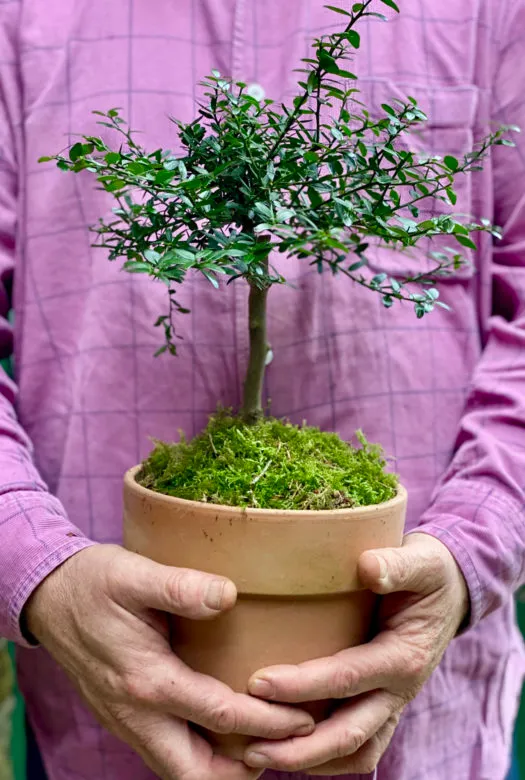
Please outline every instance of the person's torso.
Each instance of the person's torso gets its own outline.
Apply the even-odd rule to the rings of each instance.
[[[90,112],[117,107],[149,148],[176,147],[175,127],[168,116],[191,120],[202,91],[195,84],[212,70],[255,86],[269,98],[291,100],[298,73],[294,73],[314,36],[344,24],[344,18],[324,8],[322,0],[84,0],[23,0],[21,19],[21,72],[24,117],[18,144],[23,153],[21,172],[20,253],[15,279],[16,369],[20,390],[19,415],[34,444],[37,464],[77,525],[98,541],[120,541],[122,473],[148,451],[151,437],[176,438],[179,429],[194,435],[217,405],[238,406],[247,353],[247,294],[242,281],[216,291],[203,279],[191,279],[178,297],[192,312],[179,318],[179,357],[153,357],[162,335],[152,325],[168,303],[163,286],[127,275],[92,246],[88,228],[114,206],[87,174],[74,178],[36,160],[63,149],[76,133],[105,133]],[[332,429],[349,439],[358,427],[386,448],[410,493],[409,525],[415,525],[452,453],[471,374],[480,353],[487,304],[478,297],[487,267],[461,271],[442,284],[442,296],[453,311],[438,310],[420,322],[408,306],[384,310],[379,297],[340,278],[321,276],[305,262],[280,258],[279,267],[291,284],[270,291],[269,333],[274,359],[268,370],[265,393],[274,414]],[[482,0],[448,0],[439,6],[419,0],[402,0],[400,17],[387,25],[372,19],[362,29],[362,48],[351,67],[360,76],[363,100],[378,112],[382,103],[413,94],[430,117],[428,127],[416,143],[434,153],[462,154],[485,132],[489,115],[496,3]],[[443,780],[444,753],[472,764],[482,706],[487,727],[503,739],[509,728],[497,711],[499,692],[490,686],[504,686],[511,650],[494,637],[510,625],[502,612],[483,633],[491,647],[482,658],[477,631],[453,645],[442,667],[410,709],[379,774],[382,780]],[[112,738],[97,730],[45,655],[33,661],[21,653],[22,685],[28,690],[44,678],[54,682],[29,702],[38,732],[47,736],[52,780],[85,776],[67,772],[74,758],[85,754],[86,777],[139,780],[150,776]],[[490,163],[482,175],[460,182],[458,210],[491,217],[492,195]],[[394,274],[425,266],[425,256],[405,257],[381,250],[369,258],[378,271]],[[498,760],[483,756],[484,775],[450,772],[456,778],[499,780]],[[74,717],[45,709],[60,698],[71,703]],[[460,723],[453,720],[453,697],[461,714]],[[422,737],[426,730],[434,734],[430,748]]]

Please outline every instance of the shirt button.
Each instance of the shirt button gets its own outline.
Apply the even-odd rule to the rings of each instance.
[[[252,83],[247,86],[246,93],[257,101],[262,101],[265,97],[266,93],[264,88],[260,84],[256,83]]]

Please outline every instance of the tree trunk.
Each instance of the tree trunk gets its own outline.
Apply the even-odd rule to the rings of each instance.
[[[251,424],[255,422],[263,415],[262,396],[266,362],[269,348],[267,341],[267,319],[266,306],[269,287],[261,288],[250,282],[249,307],[249,335],[250,341],[248,365],[244,385],[242,415],[244,421]]]

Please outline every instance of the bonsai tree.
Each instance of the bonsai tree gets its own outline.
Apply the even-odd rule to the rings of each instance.
[[[477,170],[492,145],[509,143],[506,128],[498,128],[462,158],[417,155],[402,141],[427,121],[414,98],[382,105],[382,115],[375,116],[361,103],[350,61],[360,46],[359,23],[367,17],[378,16],[381,4],[398,11],[394,0],[367,0],[354,4],[352,10],[327,6],[344,21],[342,29],[314,39],[311,56],[303,60],[297,95],[289,106],[251,97],[244,83],[230,81],[215,70],[204,82],[205,98],[194,121],[186,123],[173,119],[182,153],[144,149],[117,109],[99,113],[100,124],[115,131],[120,143],[113,149],[100,137],[84,136],[63,154],[51,157],[63,171],[90,172],[116,202],[111,218],[103,218],[93,229],[98,237],[96,245],[109,251],[109,260],[123,260],[124,270],[146,274],[167,286],[167,307],[154,324],[163,330],[164,342],[157,352],[177,353],[176,315],[187,311],[178,303],[177,290],[191,272],[201,274],[214,286],[241,280],[249,286],[249,355],[239,419],[220,414],[190,451],[183,440],[175,452],[159,444],[143,473],[144,483],[174,491],[174,472],[184,466],[178,494],[184,496],[184,481],[199,472],[201,481],[220,479],[217,469],[206,470],[220,448],[229,448],[234,458],[233,439],[219,435],[236,426],[255,426],[261,469],[249,478],[247,490],[212,491],[215,501],[262,505],[253,488],[281,458],[275,451],[268,459],[260,451],[265,438],[286,437],[286,425],[263,419],[262,389],[265,369],[272,357],[266,326],[267,300],[273,286],[287,281],[271,264],[271,252],[280,252],[359,285],[380,296],[386,309],[401,303],[413,306],[418,319],[444,304],[435,283],[463,263],[462,248],[476,248],[471,235],[481,230],[500,235],[486,220],[476,223],[455,213],[455,178]],[[404,253],[433,238],[447,236],[450,247],[431,254],[432,267],[412,276],[396,277],[369,272],[367,256],[378,243]],[[331,464],[362,473],[370,468],[382,489],[365,491],[361,501],[375,503],[390,497],[395,490],[394,478],[384,475],[381,453],[361,438],[360,456],[334,437],[323,439],[331,454]],[[323,503],[304,496],[305,503],[286,503],[278,486],[270,483],[262,500],[268,507],[277,494],[281,506],[319,507]],[[344,505],[347,492],[336,481],[329,498],[331,506]],[[422,216],[421,206],[440,200],[448,207],[434,217]],[[201,486],[200,494],[206,501],[211,492]],[[309,438],[327,436],[309,429]],[[170,476],[156,484],[153,475]],[[287,472],[288,493],[293,480]]]

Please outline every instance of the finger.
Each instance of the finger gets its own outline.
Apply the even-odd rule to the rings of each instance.
[[[383,595],[395,592],[408,591],[424,595],[434,592],[446,583],[447,573],[447,558],[451,557],[444,545],[436,539],[426,534],[421,533],[406,536],[401,548],[389,548],[367,551],[360,556],[358,563],[358,575],[363,585],[374,592]]]
[[[397,705],[394,698],[383,692],[378,692],[346,704],[330,718],[317,725],[315,731],[309,736],[273,742],[258,742],[250,745],[246,752],[244,760],[247,765],[258,768],[268,768],[291,772],[305,770],[353,755],[367,743],[389,719]]]
[[[191,730],[187,723],[167,716],[153,713],[140,713],[134,712],[122,718],[117,730],[127,743],[131,745],[142,758],[148,767],[162,780],[232,780],[255,780],[259,774],[258,770],[250,769],[242,763],[214,754],[209,744],[201,737]]]
[[[327,776],[331,777],[350,774],[367,775],[373,773],[391,741],[399,720],[398,715],[389,719],[369,741],[352,756],[330,761],[320,766],[308,770],[309,776]]]
[[[228,686],[213,678],[193,671],[175,656],[167,652],[157,663],[149,665],[146,675],[142,669],[127,674],[121,699],[134,702],[142,707],[172,714],[215,732],[224,734],[235,733],[270,739],[286,738],[292,735],[310,733],[314,727],[313,717],[297,708],[279,704],[271,704],[243,694],[233,692]]]
[[[231,609],[236,602],[237,592],[234,584],[229,579],[193,570],[165,566],[133,553],[127,553],[114,558],[114,565],[108,573],[110,593],[118,604],[132,610],[155,609],[192,619],[207,619],[215,617],[223,611]]]
[[[283,665],[265,668],[255,673],[248,682],[249,694],[268,700],[295,704],[326,699],[344,699],[382,688],[401,688],[405,681],[423,674],[426,663],[425,655],[417,646],[402,642],[393,632],[384,631],[368,643],[342,651],[333,656],[310,661],[297,665]]]

